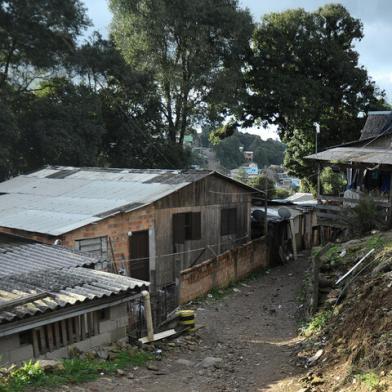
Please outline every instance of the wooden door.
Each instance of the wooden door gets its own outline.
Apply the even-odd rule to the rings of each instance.
[[[148,230],[143,231],[133,232],[129,240],[130,250],[130,263],[129,267],[130,271],[130,276],[134,278],[143,280],[148,281],[150,280],[149,265],[149,234]]]

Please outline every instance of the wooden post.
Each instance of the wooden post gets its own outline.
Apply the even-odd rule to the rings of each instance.
[[[293,218],[290,218],[289,221],[290,228],[292,239],[292,246],[293,250],[294,260],[297,260],[297,249],[296,238],[294,230],[294,223]]]
[[[51,353],[54,349],[54,345],[53,330],[53,326],[54,325],[50,324],[46,326],[46,331],[48,339],[49,352],[50,351]]]
[[[55,345],[56,350],[57,349],[60,348],[61,344],[60,333],[60,327],[59,322],[56,322],[52,325],[54,325]]]
[[[84,340],[86,339],[86,323],[85,314],[83,314],[80,316],[81,324],[81,339]]]
[[[312,257],[312,289],[310,301],[310,315],[312,315],[316,313],[318,307],[319,293],[319,280],[320,260],[319,255],[317,255]]]
[[[67,346],[68,340],[67,329],[66,324],[66,320],[61,320],[61,326],[62,338],[62,342],[63,346]]]
[[[392,224],[392,173],[390,173],[390,185],[388,198],[389,204],[387,219],[387,226],[390,228]]]
[[[33,329],[32,333],[33,341],[33,354],[36,359],[40,354],[39,346],[38,335],[38,331],[37,329]]]
[[[320,174],[320,163],[318,163],[317,168],[317,200],[320,201],[321,201],[321,191]]]
[[[154,334],[152,316],[151,308],[150,295],[148,291],[144,290],[142,293],[144,300],[144,306],[145,316],[147,328],[147,337],[149,341],[153,341],[154,339]]]

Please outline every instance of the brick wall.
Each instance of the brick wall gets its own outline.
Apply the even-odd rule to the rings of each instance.
[[[223,288],[236,281],[243,279],[252,272],[265,267],[269,266],[269,252],[267,252],[267,245],[264,237],[247,243],[206,261],[191,268],[182,271],[180,275],[180,303],[185,303],[191,300],[206,294],[213,288]]]
[[[80,228],[57,237],[36,233],[28,232],[20,230],[0,227],[0,232],[13,234],[34,240],[47,244],[53,244],[56,239],[61,240],[61,245],[71,249],[75,249],[75,241],[81,239],[108,236],[113,250],[114,258],[118,268],[122,268],[123,264],[128,270],[130,257],[129,250],[129,241],[128,232],[146,230],[154,226],[154,207],[151,205],[126,213],[120,213],[102,220],[95,223],[89,224]],[[113,259],[113,256],[110,248],[110,255]]]

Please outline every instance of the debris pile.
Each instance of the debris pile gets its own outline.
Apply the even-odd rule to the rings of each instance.
[[[303,343],[297,356],[301,364],[312,369],[302,380],[307,391],[382,390],[392,390],[392,241],[392,232],[377,233],[359,240],[353,240],[346,243],[329,245],[327,251],[320,257],[319,274],[319,310],[304,330],[304,334],[307,338]]]

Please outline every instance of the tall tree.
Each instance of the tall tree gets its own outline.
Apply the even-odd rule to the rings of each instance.
[[[101,147],[101,140],[105,130],[102,119],[100,99],[89,87],[81,85],[76,85],[65,79],[56,79],[45,82],[38,93],[30,93],[24,100],[24,110],[20,113],[18,124],[22,135],[19,147],[24,159],[24,168],[32,170],[47,164],[56,164],[82,166],[93,166],[98,164]]]
[[[160,109],[160,102],[153,76],[149,70],[136,70],[126,62],[121,54],[112,41],[103,39],[98,33],[91,40],[83,45],[70,60],[78,78],[95,91],[101,100],[102,108],[102,117],[104,122],[105,132],[102,139],[102,153],[109,165],[117,167],[152,168],[158,167],[171,169],[186,166],[189,162],[190,154],[175,146],[169,146],[163,135],[164,131]]]
[[[311,170],[302,158],[315,150],[315,132],[313,123],[318,122],[321,126],[321,133],[319,139],[319,149],[358,138],[362,123],[357,114],[383,106],[383,94],[378,91],[368,75],[366,70],[358,64],[358,54],[354,47],[355,42],[363,38],[363,28],[361,22],[351,16],[342,5],[332,4],[320,8],[314,12],[307,12],[302,9],[289,10],[281,13],[273,13],[264,17],[253,35],[253,55],[250,60],[247,74],[248,86],[251,93],[243,113],[246,125],[259,121],[277,125],[280,137],[287,145],[285,162],[291,173],[303,178],[310,175]]]
[[[127,61],[137,69],[150,70],[154,75],[161,101],[161,114],[165,121],[166,136],[172,144],[182,144],[186,131],[196,124],[202,124],[208,120],[218,123],[230,113],[230,108],[237,105],[245,86],[242,73],[243,62],[249,50],[249,42],[253,29],[252,19],[248,11],[240,9],[236,0],[109,0],[113,16],[112,31],[115,42]]]
[[[30,88],[36,76],[42,77],[41,72],[51,70],[58,65],[71,52],[75,49],[77,36],[89,23],[84,8],[80,0],[36,0],[32,1],[20,0],[0,0],[0,89],[2,89],[7,81],[17,85],[24,90]]]

